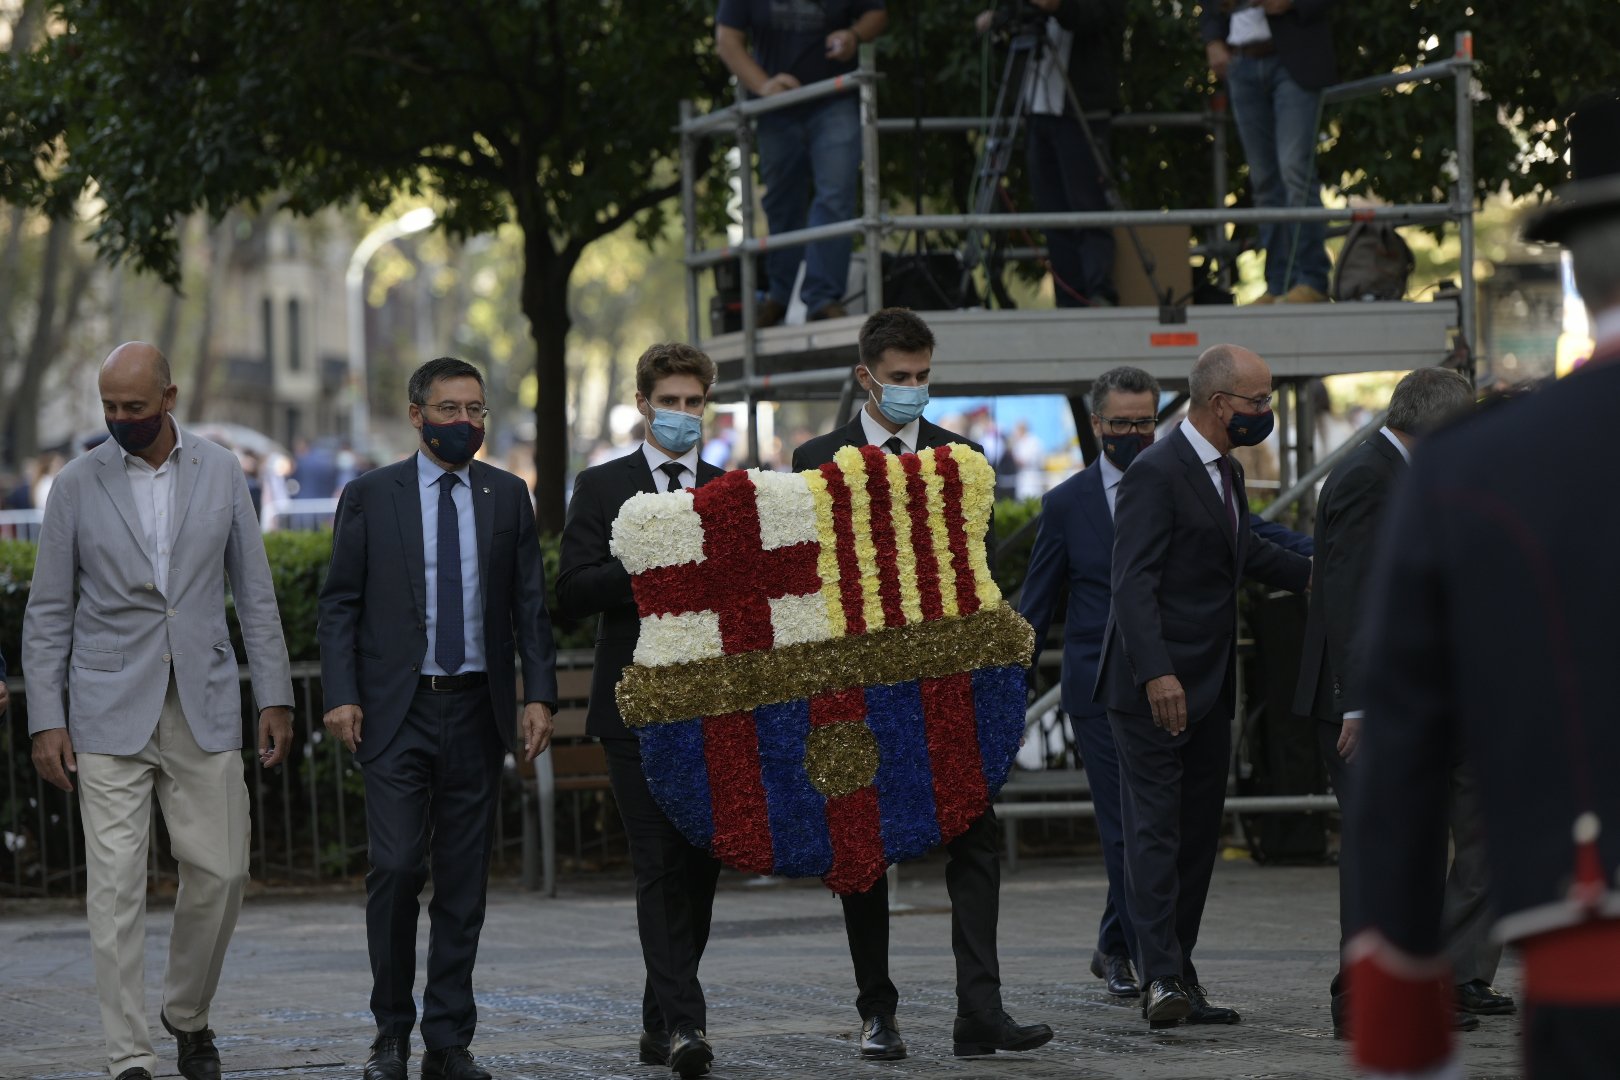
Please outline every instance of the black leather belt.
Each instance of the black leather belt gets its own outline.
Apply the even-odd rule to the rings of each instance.
[[[1230,52],[1234,55],[1255,58],[1275,55],[1277,49],[1274,40],[1265,40],[1256,42],[1229,46]]]
[[[424,675],[419,678],[418,690],[424,692],[444,693],[464,690],[487,685],[487,672],[476,671],[452,675]]]

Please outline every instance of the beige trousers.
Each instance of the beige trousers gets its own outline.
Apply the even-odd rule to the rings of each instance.
[[[144,965],[146,896],[152,796],[155,790],[180,871],[163,997],[163,1013],[178,1030],[193,1031],[208,1026],[208,1014],[249,874],[249,801],[240,751],[210,753],[199,748],[184,718],[172,679],[157,728],[148,744],[132,757],[81,753],[77,760],[80,811],[84,828],[87,870],[87,910],[110,1076],[136,1066],[155,1072],[156,1061],[145,1011]]]

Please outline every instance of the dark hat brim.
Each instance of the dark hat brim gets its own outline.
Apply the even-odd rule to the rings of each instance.
[[[1592,221],[1606,217],[1620,215],[1620,175],[1591,180],[1571,182],[1557,189],[1550,202],[1528,213],[1523,219],[1522,234],[1528,241],[1564,244],[1571,232]]]

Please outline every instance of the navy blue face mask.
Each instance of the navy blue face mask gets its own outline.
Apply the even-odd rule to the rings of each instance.
[[[471,460],[482,446],[484,435],[484,429],[464,420],[443,424],[430,423],[424,416],[421,432],[422,441],[441,461],[458,468]]]
[[[107,420],[106,424],[110,434],[120,447],[132,454],[138,454],[152,446],[160,436],[167,413],[160,412],[138,420]]]
[[[1227,431],[1229,439],[1234,446],[1254,446],[1264,441],[1274,429],[1275,415],[1271,410],[1258,414],[1234,413],[1227,423]]]
[[[1154,433],[1145,434],[1133,432],[1122,435],[1105,435],[1102,440],[1102,447],[1109,460],[1122,471],[1128,468],[1141,451],[1154,442]]]

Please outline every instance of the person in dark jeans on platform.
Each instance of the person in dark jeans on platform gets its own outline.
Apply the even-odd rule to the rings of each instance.
[[[1033,203],[1038,212],[1100,211],[1108,209],[1102,169],[1064,86],[1064,73],[1086,113],[1112,113],[1118,109],[1119,68],[1125,24],[1125,0],[1028,0],[1047,15],[1037,66],[1026,71],[1022,91],[1028,103],[1027,165]],[[1055,302],[1058,307],[1113,306],[1118,300],[1113,278],[1116,241],[1111,228],[1045,230]],[[1106,152],[1110,125],[1106,118],[1089,119],[1089,130],[1098,152]],[[993,24],[992,10],[980,14],[976,24],[982,33]]]
[[[716,21],[716,52],[750,95],[767,96],[854,71],[858,46],[875,40],[888,26],[883,0],[720,0]],[[854,219],[861,152],[859,100],[854,93],[846,92],[759,116],[756,126],[765,215],[772,235]],[[756,325],[774,326],[785,317],[801,261],[806,269],[800,295],[810,320],[842,317],[852,239],[846,236],[774,251],[767,256],[768,297],[758,307]]]

